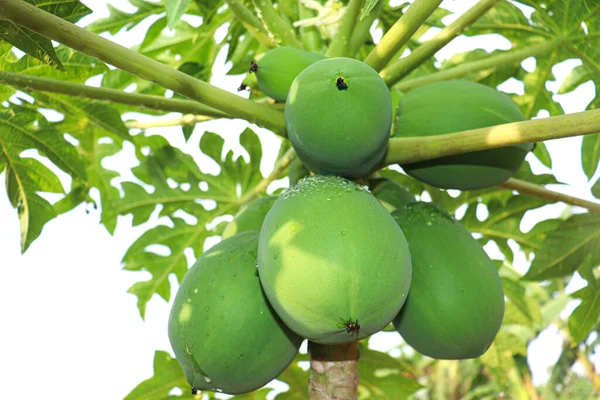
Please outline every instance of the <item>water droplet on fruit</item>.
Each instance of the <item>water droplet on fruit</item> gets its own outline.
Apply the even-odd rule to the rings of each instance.
[[[221,320],[224,320],[225,318],[225,314],[222,314],[220,317]]]
[[[237,358],[234,360],[239,361],[242,359],[240,357],[235,357]]]
[[[208,312],[210,310],[210,306],[208,305],[204,307],[204,310]]]
[[[277,254],[274,254],[273,259],[275,259],[275,260],[279,258],[279,253],[275,253]]]
[[[187,297],[189,298],[186,298],[186,302],[189,303],[191,302],[191,298]]]
[[[243,358],[244,356],[243,352],[242,354],[241,352],[240,357]]]
[[[204,379],[206,382],[207,383],[211,383],[212,381],[209,377],[205,376]]]
[[[254,260],[253,265],[256,267],[258,267],[258,260]]]
[[[428,226],[432,226],[432,222],[430,221],[426,221],[426,225]]]
[[[194,294],[197,294],[199,290],[197,289],[199,288],[195,288],[193,291]]]
[[[345,231],[341,231],[341,235],[344,236],[346,236],[346,232]]]
[[[222,301],[226,298],[223,296],[221,296],[220,299]]]

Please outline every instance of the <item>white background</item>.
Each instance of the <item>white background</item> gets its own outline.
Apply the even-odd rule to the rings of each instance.
[[[112,237],[99,222],[99,213],[93,209],[88,215],[83,205],[47,224],[41,236],[24,255],[20,254],[18,219],[2,188],[0,195],[0,399],[120,399],[143,380],[153,375],[152,360],[156,349],[170,351],[166,330],[169,305],[156,296],[148,304],[145,323],[139,316],[135,297],[126,291],[134,283],[147,277],[145,273],[121,271],[121,258],[129,246],[149,225],[132,228],[130,216],[120,217],[116,233]],[[555,188],[583,198],[593,199],[581,168],[579,154],[580,138],[550,141],[548,145],[554,162],[553,172],[558,179],[572,186]],[[529,360],[534,372],[534,383],[540,384],[547,380],[549,369],[559,357],[561,339],[552,329],[543,333],[529,346]],[[500,37],[492,35],[485,40],[460,38],[438,53],[439,60],[458,52],[480,47],[490,50],[497,48],[509,49],[509,43]],[[196,149],[201,133],[206,130],[229,133],[232,144],[246,125],[238,121],[199,124],[191,141],[184,147],[190,151]],[[582,111],[594,96],[594,86],[588,83],[571,94],[557,97],[568,112]],[[95,13],[81,21],[82,26],[108,14],[106,5],[110,3],[123,9],[132,10],[130,5],[118,0],[83,0]],[[127,47],[140,43],[153,18],[129,32],[108,37]],[[240,77],[224,77],[222,53],[214,73],[213,84],[233,92],[240,82]],[[136,164],[129,145],[125,153],[106,161],[106,167],[124,170]],[[269,155],[263,164],[264,174],[272,163],[279,141],[263,130],[258,130]],[[557,214],[565,205],[556,204],[531,213],[523,224],[526,229],[537,219]],[[396,333],[378,333],[377,349],[388,349],[400,342]],[[548,84],[554,90],[578,62],[571,60],[553,69],[559,82]],[[162,129],[152,131],[163,134],[174,144],[184,145],[179,129]],[[445,1],[443,7],[462,12],[475,1]],[[523,91],[521,83],[509,82],[501,88],[516,93]],[[527,59],[523,65],[530,70],[535,63]],[[586,284],[580,280],[569,288],[575,289]],[[66,188],[70,186],[70,180],[61,173]],[[536,171],[541,172],[545,169],[535,162]],[[600,365],[600,357],[595,353],[594,362]],[[528,266],[521,262],[520,267],[523,271]],[[178,117],[174,113],[164,119]],[[157,224],[154,216],[149,224]],[[173,289],[177,285],[172,277]]]

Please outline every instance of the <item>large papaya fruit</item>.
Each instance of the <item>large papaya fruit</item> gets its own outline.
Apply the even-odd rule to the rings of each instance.
[[[262,285],[271,304],[286,325],[300,335],[314,342],[325,344],[350,342],[361,339],[382,329],[395,317],[404,302],[410,286],[411,272],[410,256],[404,235],[387,210],[364,188],[340,177],[326,176],[316,176],[303,179],[297,185],[283,193],[268,213],[261,229],[258,254],[258,265]]]
[[[391,212],[408,204],[416,201],[415,196],[413,195],[407,190],[395,182],[386,178],[374,178],[369,180],[369,185],[371,192],[389,212]]]
[[[278,101],[284,102],[293,81],[304,69],[315,62],[325,57],[317,53],[309,52],[292,47],[286,46],[282,46],[268,51],[256,64],[256,76],[260,89],[268,96]]]
[[[277,196],[264,196],[255,199],[246,205],[235,215],[233,220],[227,225],[223,232],[222,238],[225,239],[241,232],[252,230],[260,231],[264,218],[276,200],[277,200]]]
[[[397,137],[431,136],[521,121],[526,119],[517,106],[507,95],[487,86],[467,81],[448,81],[425,85],[409,92],[402,97],[398,105],[395,128]],[[533,144],[525,144],[449,156],[426,161],[401,165],[410,176],[437,187],[449,189],[471,190],[493,186],[506,180],[518,171],[527,153],[533,149]]]
[[[184,277],[178,290],[170,315],[168,329],[170,342],[187,380],[194,389],[216,390],[231,394],[248,392],[259,388],[278,376],[296,355],[302,339],[287,328],[272,310],[263,293],[256,268],[258,231],[247,231],[222,241],[203,254]]]
[[[310,175],[310,171],[306,168],[298,158],[296,158],[290,163],[288,175],[290,184],[290,186],[295,185],[301,179]]]
[[[340,175],[349,178],[363,177],[373,171],[383,158],[389,141],[392,118],[391,96],[386,85],[374,69],[360,61],[348,58],[332,58],[316,62],[301,72],[292,84],[285,108],[285,116],[288,136],[301,161],[311,171],[322,174]]]
[[[405,305],[393,322],[396,328],[407,343],[422,354],[439,359],[459,359],[474,358],[483,354],[493,342],[502,322],[504,310],[504,294],[496,268],[480,245],[463,226],[453,219],[450,214],[429,203],[412,203],[392,214],[405,234],[409,245],[413,270],[413,278],[409,295]]]

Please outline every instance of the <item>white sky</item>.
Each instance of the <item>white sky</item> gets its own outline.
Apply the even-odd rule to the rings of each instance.
[[[135,297],[126,291],[135,282],[145,279],[147,275],[122,271],[120,262],[129,245],[149,226],[156,224],[156,216],[147,224],[132,229],[130,216],[121,217],[115,235],[111,237],[99,221],[99,213],[93,209],[88,215],[82,206],[48,223],[39,239],[34,242],[26,254],[20,255],[18,218],[1,189],[0,201],[0,399],[121,399],[142,380],[151,377],[154,351],[158,349],[170,351],[166,328],[170,305],[156,296],[148,304],[145,323],[139,316]],[[580,138],[554,140],[547,144],[554,160],[554,171],[558,179],[572,185],[558,189],[583,198],[592,199],[587,181],[581,169],[579,156]],[[555,331],[547,331],[529,346],[529,355],[536,385],[548,379],[548,370],[558,359],[561,342]],[[219,121],[198,126],[190,143],[185,146],[178,129],[164,128],[152,132],[166,135],[172,142],[193,152],[203,131],[231,132],[229,145],[235,147],[237,136],[247,124],[237,121]],[[489,49],[508,48],[508,43],[497,36],[483,40],[459,38],[440,52],[438,58],[445,58],[457,52],[479,47]],[[571,94],[558,97],[568,113],[582,111],[594,95],[593,86],[589,83]],[[272,164],[279,141],[266,131],[258,130],[267,153],[263,166],[263,173]],[[127,47],[139,43],[152,20],[125,34],[112,38]],[[121,0],[83,0],[94,12],[93,18],[86,18],[84,22],[107,15],[106,3],[124,8]],[[557,204],[529,213],[523,226],[528,229],[536,219],[558,214],[565,206]],[[224,77],[222,67],[216,69],[212,84],[234,92],[240,81],[239,77]],[[130,146],[124,154],[108,161],[106,167],[122,169],[132,166],[132,150]],[[399,334],[381,333],[375,347],[383,351],[399,343]],[[559,83],[547,85],[554,89],[578,62],[568,61],[554,69]],[[476,1],[444,1],[445,8],[463,11]],[[522,87],[512,82],[501,87],[508,92],[522,91]],[[545,170],[538,163],[533,166],[539,172]],[[596,353],[593,360],[600,365],[600,357]],[[571,289],[584,285],[580,280]],[[530,59],[523,66],[532,68]],[[172,114],[164,119],[172,119],[177,114]]]

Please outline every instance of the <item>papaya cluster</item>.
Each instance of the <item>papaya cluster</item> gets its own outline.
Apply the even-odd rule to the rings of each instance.
[[[461,81],[430,84],[409,92],[400,99],[393,131],[391,94],[377,72],[362,62],[347,58],[325,58],[318,54],[284,47],[272,50],[251,67],[261,89],[276,101],[284,101],[288,136],[299,157],[289,167],[290,187],[279,196],[259,197],[242,208],[224,230],[222,241],[204,253],[186,274],[177,292],[169,321],[169,338],[191,388],[236,394],[256,390],[278,376],[294,358],[303,339],[322,344],[339,344],[361,340],[392,324],[414,350],[436,359],[460,359],[480,357],[490,346],[500,327],[504,312],[504,292],[495,266],[476,239],[451,215],[432,203],[423,202],[395,182],[372,175],[384,159],[389,137],[437,135],[524,120],[522,114],[507,96],[483,85]],[[516,172],[531,146],[514,146],[401,166],[408,174],[433,186],[465,190],[486,187],[502,182]]]

